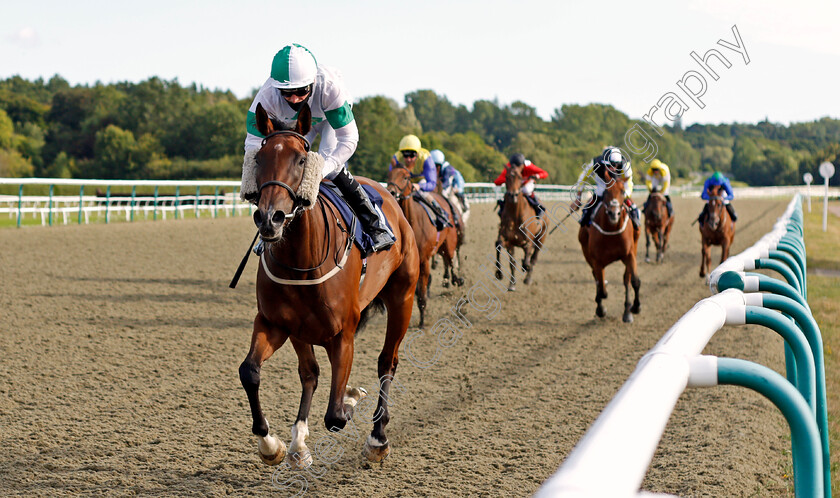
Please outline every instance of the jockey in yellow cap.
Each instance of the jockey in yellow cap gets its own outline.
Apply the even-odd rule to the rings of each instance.
[[[646,178],[645,182],[649,191],[649,195],[644,204],[643,211],[647,205],[650,197],[650,193],[659,192],[665,196],[668,213],[669,217],[673,215],[673,208],[669,193],[670,185],[670,172],[668,166],[658,159],[654,159],[651,163],[646,173]]]

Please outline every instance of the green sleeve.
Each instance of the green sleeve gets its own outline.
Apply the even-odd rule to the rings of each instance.
[[[333,110],[325,111],[326,118],[333,129],[341,128],[352,122],[354,118],[350,104],[346,102],[340,107]]]

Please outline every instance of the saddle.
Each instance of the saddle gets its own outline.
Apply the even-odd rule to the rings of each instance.
[[[350,227],[355,229],[351,234],[355,243],[363,254],[367,254],[372,252],[373,242],[369,234],[364,231],[363,223],[357,222],[355,214],[344,198],[339,189],[329,180],[323,180],[319,186],[319,196],[325,197],[328,201],[332,203],[339,212],[345,224],[341,229],[349,233]],[[363,189],[374,206],[380,219],[383,219],[389,230],[393,234],[393,229],[388,220],[381,211],[383,200],[380,194],[372,187],[368,185],[362,185]]]
[[[436,227],[436,231],[441,231],[448,227],[452,226],[448,219],[448,217],[442,207],[434,200],[428,201],[423,195],[418,192],[414,192],[411,197],[418,202],[423,208],[430,220]]]

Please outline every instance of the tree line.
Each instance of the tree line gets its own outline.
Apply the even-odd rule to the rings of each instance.
[[[254,95],[240,100],[230,91],[214,90],[153,77],[145,81],[72,86],[57,74],[48,80],[28,80],[15,76],[0,81],[0,177],[30,177],[130,179],[236,179],[240,177],[246,113]],[[478,100],[470,107],[455,104],[432,90],[419,90],[406,94],[402,104],[383,96],[363,97],[352,106],[361,135],[358,147],[348,166],[353,173],[381,180],[402,135],[416,133],[428,150],[439,148],[468,181],[489,181],[495,178],[511,153],[520,152],[549,173],[549,182],[565,184],[575,183],[582,166],[607,145],[624,146],[625,133],[637,123],[650,132],[650,127],[607,104],[563,105],[547,121],[538,116],[535,109],[520,100],[507,105],[494,100]],[[819,162],[832,161],[840,166],[840,119],[823,118],[817,121],[784,125],[775,123],[702,125],[664,127],[662,137],[651,132],[658,146],[658,158],[670,166],[673,176],[682,177],[719,170],[734,179],[753,185],[799,184],[805,171],[815,172]],[[645,168],[641,157],[633,157],[637,177]]]

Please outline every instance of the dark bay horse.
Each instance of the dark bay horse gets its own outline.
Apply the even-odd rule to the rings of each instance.
[[[458,274],[460,270],[457,256],[458,242],[458,234],[454,225],[453,213],[443,197],[436,194],[431,194],[444,210],[451,225],[439,232],[418,200],[414,199],[411,171],[399,164],[390,170],[387,177],[387,189],[397,201],[401,210],[413,230],[419,257],[419,276],[416,290],[417,304],[420,312],[419,327],[423,327],[430,283],[431,259],[435,254],[441,254],[445,266],[444,285],[448,286],[449,282],[457,286],[463,285],[464,281]]]
[[[649,263],[650,261],[649,253],[651,238],[653,238],[656,251],[656,262],[659,263],[663,260],[668,244],[671,230],[673,226],[674,218],[673,214],[669,216],[667,206],[667,201],[664,194],[656,190],[650,193],[644,209],[645,220],[646,248],[645,261]]]
[[[725,205],[723,195],[720,191],[722,186],[714,186],[709,189],[709,200],[707,204],[707,215],[704,223],[699,227],[701,236],[701,262],[699,276],[704,278],[711,269],[711,245],[721,245],[721,264],[728,258],[735,233],[735,222],[731,219]]]
[[[355,333],[366,317],[370,305],[384,305],[388,314],[384,345],[378,359],[379,396],[373,429],[364,446],[364,454],[370,461],[382,461],[390,451],[384,430],[389,420],[388,393],[398,362],[398,349],[409,325],[418,273],[418,255],[413,232],[391,196],[383,195],[382,211],[390,222],[397,242],[389,249],[367,257],[367,273],[361,284],[362,258],[357,247],[349,242],[345,230],[338,226],[338,213],[332,205],[317,194],[323,160],[314,153],[308,153],[309,145],[304,136],[309,131],[311,116],[308,106],[304,106],[293,130],[280,130],[259,104],[256,111],[257,128],[266,137],[256,157],[256,173],[259,197],[254,219],[265,246],[258,269],[256,294],[258,311],[254,321],[250,350],[239,368],[240,380],[247,394],[253,418],[252,432],[258,436],[259,455],[266,464],[275,465],[284,460],[294,469],[306,468],[313,460],[305,442],[311,401],[318,383],[319,369],[313,346],[325,347],[332,369],[329,401],[324,420],[328,430],[339,431],[352,418],[355,406],[364,395],[365,391],[347,386],[353,359]],[[260,367],[288,338],[298,355],[302,393],[288,454],[283,441],[271,435],[259,401]],[[377,183],[358,177],[359,182],[374,186],[382,194],[388,194]]]
[[[625,294],[623,321],[629,323],[633,321],[633,315],[640,312],[639,290],[640,280],[637,273],[636,256],[638,240],[640,236],[640,230],[631,223],[625,202],[624,183],[621,179],[613,177],[614,181],[605,191],[604,196],[592,215],[590,226],[580,226],[579,239],[585,259],[592,269],[592,273],[596,281],[596,316],[605,317],[602,300],[607,298],[604,276],[605,267],[616,261],[622,261],[625,266],[624,278]],[[634,292],[634,299],[631,306],[630,293],[631,284]]]
[[[524,255],[522,262],[522,269],[527,273],[524,281],[526,285],[531,283],[533,269],[546,235],[546,225],[544,220],[536,217],[536,212],[530,204],[521,190],[523,182],[522,172],[524,165],[519,166],[506,166],[506,190],[496,244],[496,278],[501,280],[503,276],[499,259],[502,246],[507,250],[510,267],[510,275],[508,287],[508,291],[515,291],[515,280],[516,268],[514,256],[514,247],[519,247],[523,249]]]

